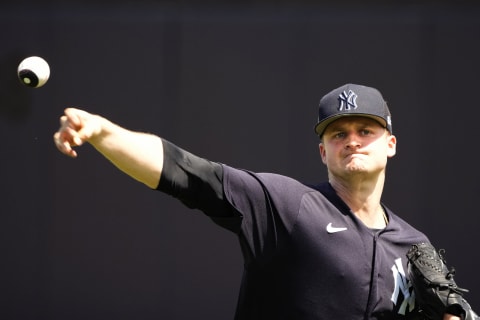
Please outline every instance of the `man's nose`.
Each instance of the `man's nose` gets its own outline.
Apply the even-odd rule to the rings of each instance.
[[[360,140],[358,135],[354,133],[350,133],[347,137],[345,147],[348,148],[357,148],[361,145]]]

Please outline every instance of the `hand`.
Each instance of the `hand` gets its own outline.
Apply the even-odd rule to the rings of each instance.
[[[94,137],[100,134],[101,130],[102,130],[101,123],[98,116],[89,113],[75,108],[66,108],[64,114],[60,119],[60,127],[53,137],[56,147],[64,154],[74,158],[77,157],[77,152],[72,148],[76,146],[80,146],[85,142],[87,142]]]

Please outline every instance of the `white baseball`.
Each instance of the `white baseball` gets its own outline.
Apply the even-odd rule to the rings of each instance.
[[[32,56],[25,59],[18,65],[17,74],[21,82],[26,85],[30,87],[38,88],[43,86],[48,80],[50,76],[50,68],[47,62],[43,58],[36,56]]]

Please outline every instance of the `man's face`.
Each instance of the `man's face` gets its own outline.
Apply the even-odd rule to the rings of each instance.
[[[350,175],[354,173],[368,174],[371,173],[375,174],[385,170],[387,159],[394,156],[396,151],[396,138],[392,135],[378,122],[370,118],[359,116],[346,116],[335,121],[328,125],[323,135],[322,140],[319,146],[322,160],[326,165],[330,173],[339,176]]]

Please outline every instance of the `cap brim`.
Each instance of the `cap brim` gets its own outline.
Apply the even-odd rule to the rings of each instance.
[[[345,114],[338,114],[327,118],[320,122],[315,125],[314,129],[317,135],[322,136],[324,132],[328,125],[342,117],[352,117],[350,116],[365,117],[370,118],[379,122],[382,126],[386,128],[387,126],[385,119],[381,118],[381,117],[369,114],[359,113],[349,113]]]

